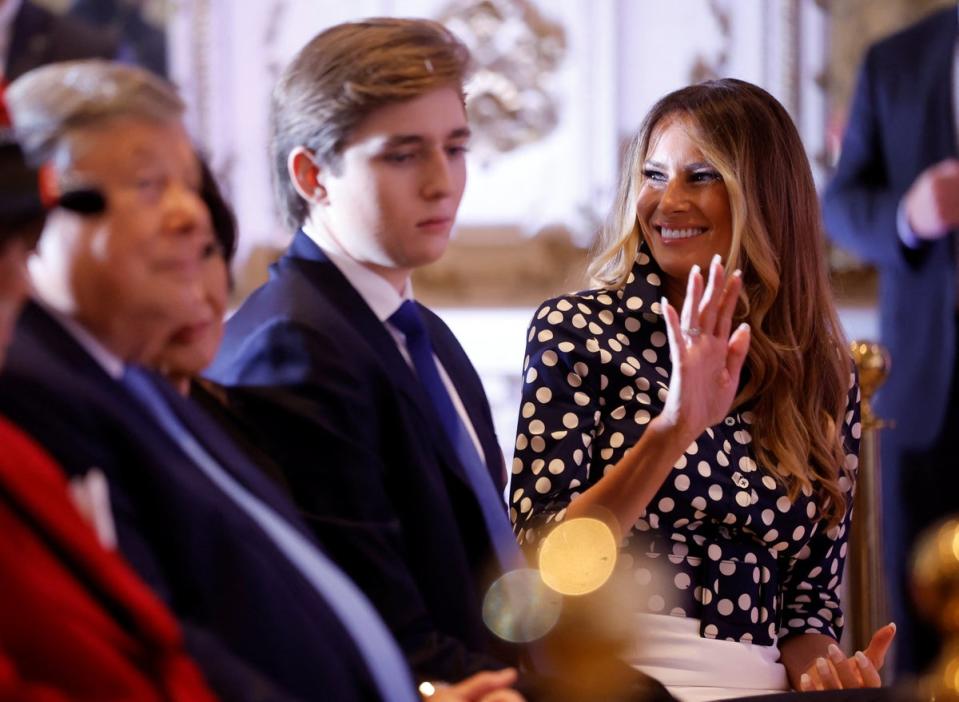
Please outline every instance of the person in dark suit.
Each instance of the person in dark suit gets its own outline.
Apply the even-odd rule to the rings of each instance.
[[[36,443],[0,416],[0,531],[4,536],[0,543],[0,666],[7,670],[0,678],[0,699],[74,699],[210,700],[214,699],[197,668],[184,652],[182,634],[171,613],[108,546],[112,536],[110,516],[102,512],[101,474],[95,473],[69,487],[62,471]],[[8,141],[0,144],[0,367],[20,308],[26,298],[29,284],[25,262],[43,227],[44,209],[38,173],[25,165],[18,145]],[[62,203],[71,207],[80,200],[75,193]]]
[[[338,700],[416,700],[412,677],[396,644],[366,598],[324,554],[290,504],[208,416],[137,362],[150,359],[173,330],[195,324],[201,307],[199,278],[203,253],[213,240],[207,211],[200,196],[201,169],[180,120],[182,104],[169,84],[141,69],[98,61],[53,64],[25,75],[9,87],[8,100],[13,121],[32,159],[42,162],[57,154],[53,172],[57,183],[90,185],[103,192],[107,208],[101,216],[79,218],[63,212],[49,218],[30,271],[37,295],[20,318],[6,368],[0,378],[0,409],[48,449],[70,475],[84,474],[94,465],[107,477],[119,551],[182,621],[188,647],[214,689],[225,699],[306,699],[319,695]],[[479,681],[496,694],[510,680],[511,671]]]
[[[9,14],[10,22],[6,26],[0,21],[0,32],[5,31],[7,35],[6,50],[2,55],[3,63],[0,74],[6,81],[11,82],[24,73],[32,69],[49,63],[86,58],[115,58],[120,48],[115,37],[109,33],[68,15],[55,13],[29,0],[4,0],[0,5],[0,16]]]
[[[466,467],[410,360],[405,339],[392,317],[403,306],[421,317],[443,374],[459,408],[452,418],[465,428],[483,493],[495,503],[497,526],[509,531],[501,499],[504,471],[485,395],[476,373],[454,336],[436,315],[412,300],[408,279],[413,269],[435,260],[444,252],[465,182],[465,152],[469,133],[460,90],[469,55],[460,42],[441,26],[427,21],[371,20],[327,29],[302,49],[280,79],[272,101],[274,174],[287,219],[298,230],[288,251],[272,269],[270,282],[250,296],[228,323],[224,343],[207,376],[229,387],[234,406],[261,429],[298,502],[338,561],[372,598],[399,640],[416,672],[424,678],[453,679],[515,660],[515,652],[498,647],[480,618],[482,593],[502,571],[494,556],[493,538]],[[439,563],[445,568],[443,578],[434,577]]]
[[[894,618],[900,625],[896,670],[916,672],[932,661],[936,646],[932,631],[921,626],[909,603],[905,581],[909,554],[918,534],[937,519],[959,509],[959,473],[955,469],[953,438],[959,430],[959,399],[956,368],[957,289],[956,258],[959,217],[959,163],[957,159],[955,93],[958,10],[953,5],[870,47],[863,61],[837,168],[823,196],[824,222],[833,241],[880,269],[880,338],[892,355],[891,373],[875,399],[877,414],[895,425],[882,431],[883,534]]]
[[[443,26],[424,20],[372,19],[334,26],[311,40],[284,71],[272,97],[272,151],[276,190],[288,224],[297,230],[285,255],[272,267],[269,282],[252,294],[228,322],[223,347],[206,376],[228,387],[231,405],[261,431],[300,508],[332,555],[374,601],[420,678],[452,679],[518,662],[524,648],[496,639],[482,622],[483,595],[495,579],[524,563],[511,533],[502,496],[505,473],[482,383],[458,341],[440,318],[413,298],[409,277],[415,269],[436,261],[445,251],[466,181],[465,155],[469,138],[462,88],[469,57],[466,48]],[[524,676],[520,689],[533,696],[540,681]]]

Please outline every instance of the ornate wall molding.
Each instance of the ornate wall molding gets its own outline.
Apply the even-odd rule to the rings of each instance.
[[[455,0],[440,13],[438,19],[452,30],[469,48],[473,57],[474,71],[467,87],[467,105],[473,135],[471,149],[486,162],[498,153],[504,153],[541,140],[553,132],[560,120],[560,103],[554,87],[556,70],[566,56],[566,34],[562,26],[540,14],[534,5],[526,0]]]

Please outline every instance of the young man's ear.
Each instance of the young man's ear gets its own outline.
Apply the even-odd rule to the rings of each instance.
[[[322,183],[320,168],[315,161],[312,153],[303,146],[299,146],[290,151],[287,162],[288,174],[298,194],[308,202],[320,204],[325,202],[327,195],[326,190]]]

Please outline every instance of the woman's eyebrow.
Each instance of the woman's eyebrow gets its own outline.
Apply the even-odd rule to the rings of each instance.
[[[696,163],[686,164],[682,167],[684,171],[692,171],[706,169],[715,170],[713,166],[706,162],[694,162]],[[666,165],[657,161],[649,160],[644,163],[644,167],[649,168],[653,168],[662,170],[666,170]]]

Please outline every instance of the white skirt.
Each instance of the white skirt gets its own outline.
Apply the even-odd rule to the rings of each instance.
[[[704,638],[699,635],[700,623],[698,619],[646,613],[636,613],[636,642],[633,653],[627,662],[662,683],[672,695],[682,702],[707,702],[712,700],[783,692],[791,690],[785,668],[779,661],[780,653],[777,645],[763,646],[748,643]]]

